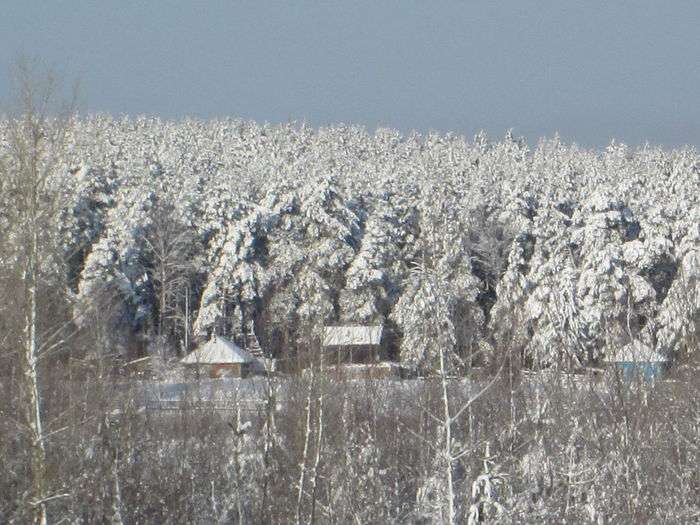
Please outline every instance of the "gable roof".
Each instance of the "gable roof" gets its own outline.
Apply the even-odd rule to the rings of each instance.
[[[383,325],[376,326],[332,326],[324,327],[323,347],[342,346],[362,346],[360,345],[376,346],[380,345],[383,331]]]
[[[669,358],[661,354],[650,347],[639,343],[629,343],[618,350],[612,352],[604,358],[604,362],[615,362],[620,363],[622,362],[637,363],[668,362]]]
[[[239,347],[231,341],[220,336],[215,336],[182,359],[180,363],[187,364],[224,364],[247,363],[256,361],[249,353]]]

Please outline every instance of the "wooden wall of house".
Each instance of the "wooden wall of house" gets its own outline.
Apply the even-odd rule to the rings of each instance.
[[[218,364],[210,365],[209,373],[209,377],[213,378],[232,377],[245,377],[248,371],[248,367],[240,363],[232,363],[230,364]]]
[[[191,379],[196,378],[198,374],[200,378],[210,378],[214,379],[228,377],[241,378],[246,377],[250,374],[250,370],[247,364],[234,363],[232,364],[210,364],[186,365],[186,373],[188,378]]]
[[[360,345],[356,346],[348,346],[326,347],[324,357],[329,365],[348,363],[373,363],[385,359],[385,354],[384,350],[381,346],[365,345]]]

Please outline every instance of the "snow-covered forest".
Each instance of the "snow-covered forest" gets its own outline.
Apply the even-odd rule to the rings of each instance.
[[[0,521],[24,522],[31,515],[72,522],[133,522],[380,523],[589,521],[593,523],[690,520],[700,517],[697,375],[653,388],[613,378],[596,389],[571,374],[600,366],[606,356],[626,346],[652,348],[682,367],[697,360],[700,319],[700,155],[693,149],[632,148],[614,143],[602,150],[584,149],[553,138],[531,146],[516,137],[421,135],[348,126],[265,125],[237,120],[200,121],[90,116],[68,119],[58,134],[50,120],[0,121],[0,392],[4,401],[0,414]],[[253,413],[231,400],[231,411],[203,410],[152,413],[139,406],[121,365],[146,356],[159,356],[164,367],[173,366],[199,339],[215,333],[237,338],[254,331],[265,354],[283,360],[314,352],[324,324],[385,324],[393,336],[389,356],[425,377],[392,389],[382,382],[333,382],[319,370],[285,379],[269,378],[259,396],[266,401]]]
[[[429,367],[438,340],[462,363],[472,347],[484,349],[483,360],[494,360],[507,338],[516,340],[525,366],[582,365],[597,363],[610,349],[636,341],[674,357],[685,353],[699,313],[700,157],[694,150],[665,151],[651,147],[633,149],[615,143],[602,151],[586,150],[551,139],[531,148],[510,135],[501,140],[433,135],[403,135],[387,129],[372,134],[355,127],[310,128],[298,125],[272,126],[240,121],[167,121],[96,116],[75,121],[50,183],[63,194],[57,232],[65,264],[45,268],[67,283],[76,320],[109,295],[109,326],[102,349],[135,359],[149,350],[137,344],[163,339],[171,356],[183,355],[186,295],[192,334],[216,332],[234,335],[253,326],[264,347],[278,356],[294,351],[305,331],[338,321],[356,324],[388,322],[398,335],[397,360]],[[13,199],[12,192],[3,191],[1,199]]]

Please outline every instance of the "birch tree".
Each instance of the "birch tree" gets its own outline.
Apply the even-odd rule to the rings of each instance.
[[[66,178],[59,176],[61,153],[66,131],[71,123],[69,111],[63,117],[55,113],[57,90],[56,82],[50,74],[38,80],[29,62],[21,61],[16,69],[17,113],[9,118],[0,156],[0,191],[6,224],[2,258],[18,283],[19,294],[13,308],[19,311],[17,328],[14,338],[22,370],[22,397],[25,444],[30,456],[30,488],[26,501],[33,523],[47,523],[47,503],[56,496],[49,493],[46,451],[46,433],[42,407],[42,381],[40,359],[64,345],[69,334],[69,323],[62,322],[56,312],[49,309],[47,302],[53,289],[60,284],[62,267],[57,244],[57,227],[62,199],[62,184]]]
[[[182,224],[169,203],[165,203],[155,207],[151,227],[144,237],[147,252],[151,260],[150,267],[148,271],[154,284],[155,292],[157,299],[157,323],[153,323],[157,329],[157,334],[163,340],[174,331],[172,320],[176,316],[177,310],[175,304],[181,289],[187,287],[191,276],[195,269],[195,261],[193,255],[193,233]]]

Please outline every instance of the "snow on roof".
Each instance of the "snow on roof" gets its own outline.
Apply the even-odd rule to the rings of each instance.
[[[639,343],[631,343],[618,350],[605,357],[604,362],[630,362],[634,363],[665,362],[669,361],[669,358],[657,352],[652,348]]]
[[[180,363],[187,364],[223,364],[246,363],[254,362],[255,360],[249,353],[239,347],[231,341],[219,336],[215,336],[182,359]]]
[[[324,327],[323,347],[338,346],[355,346],[366,345],[375,346],[380,344],[383,328],[382,324],[377,326],[334,326]]]

